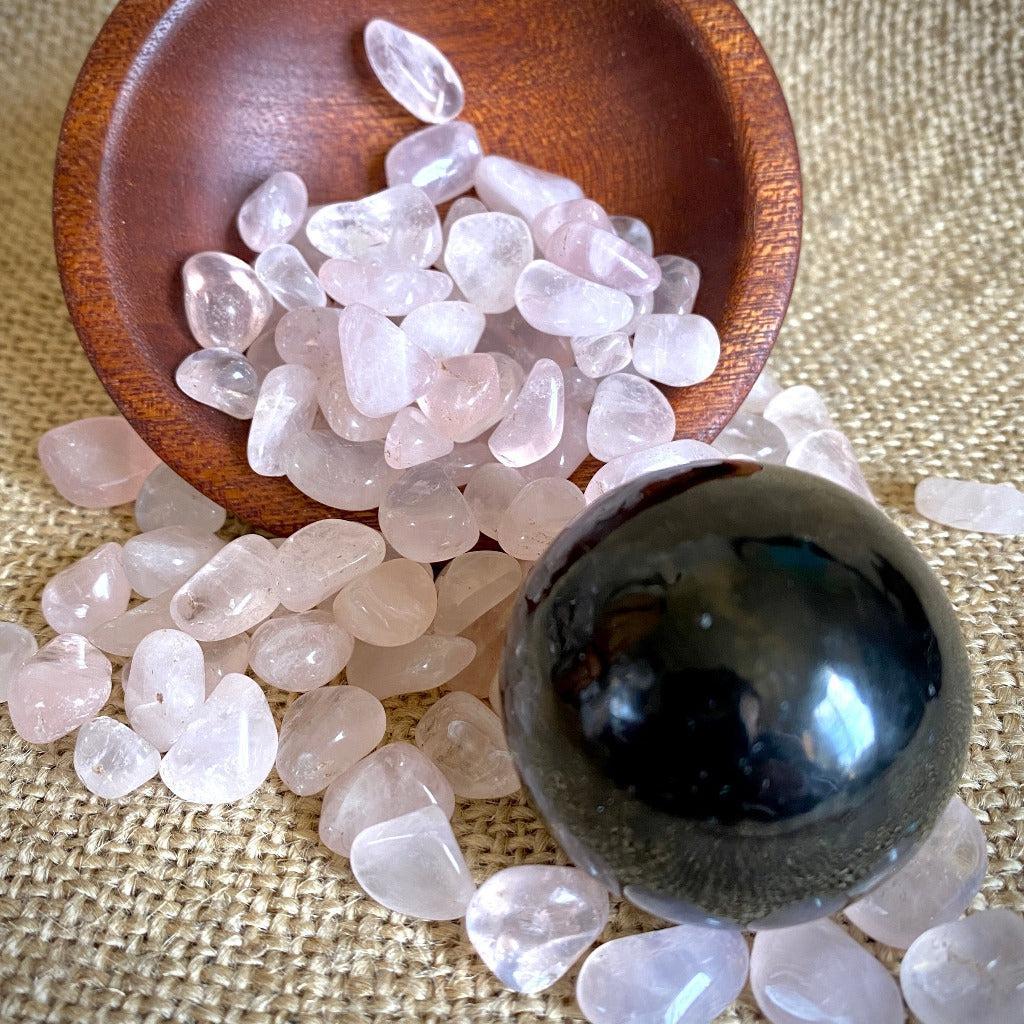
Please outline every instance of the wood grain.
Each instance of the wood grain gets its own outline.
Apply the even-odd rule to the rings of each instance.
[[[190,253],[219,248],[249,259],[232,223],[244,195],[275,169],[293,169],[307,181],[312,202],[355,198],[384,186],[383,157],[391,144],[418,126],[377,84],[362,54],[361,29],[370,17],[384,15],[441,45],[462,74],[468,97],[465,119],[475,124],[487,149],[573,177],[612,213],[635,213],[652,225],[657,251],[685,254],[700,264],[704,278],[696,309],[717,323],[723,342],[722,360],[711,380],[690,389],[665,389],[676,411],[678,435],[712,440],[747,394],[776,338],[794,284],[800,243],[801,183],[794,135],[781,90],[759,42],[731,0],[583,0],[478,0],[457,4],[425,4],[418,0],[122,0],[95,41],[76,83],[63,123],[55,168],[54,227],[58,263],[69,310],[85,351],[118,407],[163,460],[207,495],[255,526],[283,535],[324,516],[347,515],[312,502],[286,481],[253,475],[244,457],[247,425],[185,398],[173,384],[174,368],[195,347],[184,322],[179,269]],[[589,459],[574,478],[584,484],[598,465]],[[372,512],[350,516],[375,524]]]

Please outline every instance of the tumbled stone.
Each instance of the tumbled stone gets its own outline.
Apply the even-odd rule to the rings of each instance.
[[[586,279],[632,295],[638,295],[653,292],[661,281],[661,268],[652,257],[645,254],[609,230],[604,230],[582,221],[571,221],[558,228],[546,242],[545,254],[550,262]]]
[[[787,443],[791,449],[810,434],[819,431],[837,429],[819,393],[809,385],[799,385],[782,390],[772,397],[765,406],[763,413],[764,418],[778,427],[785,437]]]
[[[193,337],[203,348],[220,347],[243,351],[258,337],[270,317],[273,307],[273,299],[250,266],[236,257],[220,252],[202,252],[190,257],[183,266],[184,302],[186,317]]]
[[[763,414],[769,402],[783,390],[772,373],[765,367],[752,386],[741,407],[743,411],[759,415]]]
[[[314,371],[318,376],[340,368],[339,333],[341,310],[333,308],[294,308],[285,314],[277,324],[274,335],[276,348],[285,362],[303,365]]]
[[[161,464],[156,467],[145,480],[135,501],[134,513],[136,522],[142,531],[151,531],[166,527],[180,527],[192,533],[214,533],[222,527],[227,519],[225,510],[209,499],[171,470],[168,466]]]
[[[291,244],[280,244],[272,246],[259,254],[254,263],[254,269],[260,281],[280,305],[289,310],[307,307],[321,307],[326,305],[326,294],[317,274],[311,268],[299,250]]]
[[[613,232],[612,222],[602,207],[591,199],[581,198],[557,203],[544,209],[533,218],[531,228],[538,249],[547,256],[547,246],[549,241],[558,230],[568,223],[580,222],[589,224],[596,228]]]
[[[466,911],[466,930],[471,943],[491,971],[510,989],[530,994],[543,991],[565,974],[582,953],[598,936],[607,922],[609,913],[607,891],[599,882],[573,866],[520,865],[504,869],[489,877],[475,893]]]
[[[424,394],[440,369],[435,359],[409,340],[401,330],[380,313],[364,305],[357,304],[346,308],[341,319],[340,344],[348,395],[355,408],[365,416],[375,418],[392,415]]]
[[[637,327],[633,343],[633,363],[638,373],[650,379],[672,386],[690,386],[707,379],[714,371],[720,356],[720,340],[714,325],[706,318],[693,314],[651,314],[641,319]]]
[[[314,610],[267,619],[253,631],[250,645],[249,662],[253,672],[263,681],[280,689],[293,692],[305,692],[323,686],[338,676],[350,658],[354,644],[351,634],[339,625],[329,611]]]
[[[231,674],[244,674],[248,668],[250,641],[249,635],[244,633],[224,640],[207,642],[202,644],[205,668],[205,693],[208,697],[224,677]]]
[[[589,455],[587,432],[588,411],[582,406],[568,400],[567,392],[562,435],[557,445],[548,455],[534,463],[521,467],[520,472],[524,479],[528,481],[543,478],[558,478],[565,479],[572,475]]]
[[[384,444],[385,459],[390,467],[401,470],[428,462],[450,453],[454,447],[453,442],[442,434],[432,422],[418,409],[407,407],[399,412],[392,423]]]
[[[244,675],[232,674],[224,677],[161,761],[160,778],[177,797],[193,803],[214,804],[238,801],[250,795],[265,781],[274,765],[278,744],[277,729],[264,693],[259,685]]]
[[[927,477],[918,483],[915,492],[915,506],[919,514],[936,523],[960,529],[1010,536],[1024,533],[1024,494],[1010,483],[994,484],[935,477]]]
[[[515,558],[501,552],[489,551],[472,551],[454,558],[437,577],[437,612],[431,629],[437,634],[453,636],[461,633],[470,625],[517,590],[522,579],[522,570]]]
[[[440,301],[420,306],[403,319],[401,327],[408,340],[440,361],[474,352],[485,327],[485,318],[482,312],[470,303],[462,301]]]
[[[406,644],[422,635],[433,621],[437,608],[437,594],[432,575],[418,563],[405,558],[387,561],[345,585],[333,602],[333,611],[338,622],[356,638],[379,647],[391,647]]]
[[[436,209],[424,191],[411,185],[399,185],[355,201],[329,204],[317,211],[307,222],[306,234],[313,245],[327,256],[344,260],[410,269],[429,267],[436,261],[442,251],[442,228]]]
[[[576,364],[583,373],[592,378],[600,378],[625,369],[632,361],[632,351],[628,334],[624,332],[614,332],[610,334],[596,337],[574,337],[571,342]]]
[[[443,53],[426,39],[383,19],[375,18],[366,25],[363,38],[367,57],[377,78],[392,97],[418,120],[433,124],[443,124],[457,117],[464,106],[464,90],[458,74]]]
[[[852,445],[845,435],[836,430],[820,430],[807,435],[792,447],[786,459],[786,465],[828,479],[873,503],[875,500],[864,477]]]
[[[287,242],[298,232],[306,215],[308,199],[306,186],[299,176],[289,171],[283,171],[273,174],[257,187],[242,203],[237,219],[238,231],[244,243],[255,252],[261,252],[275,245]]]
[[[780,429],[759,415],[745,411],[742,407],[726,425],[715,440],[713,446],[725,456],[735,456],[748,457],[763,463],[784,464],[788,450],[785,438]]]
[[[288,707],[282,722],[276,763],[279,776],[290,790],[301,796],[317,794],[374,749],[383,737],[386,725],[385,711],[378,698],[355,686],[343,685],[319,688],[303,694]]]
[[[693,261],[675,255],[663,255],[655,258],[662,271],[661,282],[654,293],[654,314],[684,315],[692,312],[700,284],[700,269]]]
[[[357,882],[369,896],[390,910],[423,920],[449,920],[462,916],[475,890],[472,878],[445,813],[436,806],[428,806],[368,827],[357,835],[351,846],[351,868]]]
[[[665,396],[650,382],[632,374],[617,373],[604,378],[598,386],[588,419],[587,436],[590,451],[598,459],[607,462],[625,455],[671,441],[675,432],[675,415]]]
[[[385,170],[388,186],[406,183],[421,188],[436,206],[472,189],[476,167],[482,156],[482,148],[475,128],[467,122],[457,121],[424,128],[400,140],[389,151],[385,159]]]
[[[83,636],[71,632],[57,636],[21,665],[10,681],[8,691],[8,708],[15,731],[29,743],[44,744],[69,734],[96,715],[110,697],[112,669],[109,660]]]
[[[501,381],[496,360],[487,353],[474,353],[448,359],[418,402],[419,408],[440,434],[454,442],[465,443],[474,439],[499,418],[503,404]]]
[[[551,359],[565,371],[574,366],[573,352],[568,338],[555,336],[538,330],[526,321],[518,309],[513,309],[507,313],[489,316],[480,347],[485,350],[501,352],[517,361],[526,374],[538,360],[544,358]]]
[[[475,653],[469,664],[447,682],[447,689],[468,693],[476,697],[488,696],[493,678],[498,671],[505,643],[506,628],[517,596],[514,592],[463,629],[463,637],[475,644]]]
[[[1024,1019],[1024,917],[1007,909],[997,908],[973,913],[960,920],[938,926],[919,937],[903,957],[900,973],[902,990],[908,1006],[921,1024],[1012,1024]]]
[[[385,539],[403,556],[417,562],[430,562],[447,560],[473,548],[479,537],[479,531],[469,506],[441,464],[432,462],[403,471],[397,480],[388,488],[379,506],[379,523]]]
[[[346,677],[349,683],[364,688],[382,700],[397,695],[431,689],[448,682],[466,668],[472,661],[476,652],[475,644],[467,638],[441,636],[428,633],[407,644],[390,647],[381,647],[358,642],[346,668]]]
[[[477,166],[474,183],[477,194],[489,210],[516,214],[531,224],[539,213],[554,204],[583,197],[582,188],[571,180],[501,156],[485,156]]]
[[[520,785],[505,741],[503,728],[499,719],[482,701],[466,692],[452,692],[442,697],[423,715],[415,730],[416,746],[437,765],[451,784],[456,795],[471,798],[488,798],[505,796],[518,790]]]
[[[274,573],[277,593],[284,607],[295,612],[308,611],[337,592],[350,581],[372,570],[384,560],[385,543],[379,532],[363,524],[342,520],[326,519],[304,527],[289,536],[276,552]]]
[[[496,538],[499,521],[512,500],[525,486],[526,480],[516,468],[493,463],[475,469],[465,488],[464,496],[477,522],[480,532],[486,536]]]
[[[454,795],[449,784],[436,766],[410,743],[390,743],[370,754],[340,774],[325,792],[320,814],[319,833],[322,842],[333,851],[347,857],[356,836],[366,828],[424,807],[437,806],[448,819],[454,811]]]
[[[159,464],[159,460],[121,416],[103,416],[74,421],[51,429],[42,435],[38,444],[38,456],[44,471],[55,488],[65,500],[85,508],[107,508],[133,501],[149,473]]]
[[[123,614],[128,608],[132,590],[124,569],[121,544],[106,543],[50,578],[42,591],[41,605],[43,617],[56,633],[78,633],[87,635],[100,626]]]
[[[524,269],[515,285],[515,302],[519,311],[529,324],[538,330],[548,334],[572,336],[594,336],[618,331],[633,318],[633,307],[628,293],[583,278],[546,260],[535,260]]]
[[[99,717],[83,724],[76,737],[73,760],[76,774],[89,791],[102,798],[115,799],[124,796],[156,776],[159,770],[160,754],[153,745],[123,724],[109,717]]]
[[[368,417],[359,412],[349,398],[343,370],[340,366],[335,370],[325,373],[318,382],[318,403],[321,411],[332,431],[342,438],[357,442],[385,439],[393,419],[393,414],[380,417]]]
[[[155,630],[175,627],[169,608],[174,591],[168,590],[156,597],[130,608],[123,614],[94,630],[88,639],[98,648],[108,654],[124,657],[131,655],[144,637]]]
[[[831,920],[824,918],[794,927],[760,931],[755,935],[750,962],[750,983],[757,1005],[773,1024],[804,1024],[808,1021],[828,1021],[841,1020],[850,1024],[903,1024],[905,1017],[899,991],[891,976],[882,964]]]
[[[610,461],[599,469],[591,479],[584,493],[585,500],[590,503],[598,499],[611,490],[646,473],[677,466],[682,467],[698,461],[721,461],[721,453],[712,446],[693,439],[679,439],[619,457]]]
[[[289,447],[285,475],[299,491],[330,507],[351,511],[375,508],[380,504],[387,487],[397,478],[398,473],[385,462],[383,444],[378,441],[359,443],[344,440],[329,430],[312,430],[297,437]]]
[[[224,542],[211,533],[195,533],[179,526],[168,526],[136,535],[125,543],[121,556],[126,577],[132,589],[142,597],[154,598],[170,589],[175,590],[193,575],[224,546]]]
[[[286,364],[271,370],[262,383],[247,440],[247,456],[250,467],[257,473],[264,476],[284,476],[289,448],[294,438],[311,428],[317,411],[317,380],[312,371],[304,366]]]
[[[0,622],[0,703],[6,701],[10,682],[14,675],[28,659],[35,655],[38,649],[38,643],[30,631],[19,624],[7,622]]]
[[[514,498],[499,522],[497,539],[503,550],[518,559],[535,560],[540,557],[557,535],[586,505],[582,490],[569,480],[554,478],[541,478],[529,482]]]
[[[646,255],[652,257],[654,249],[653,237],[650,227],[641,218],[619,215],[610,218],[612,230],[622,239]]]
[[[320,268],[319,277],[328,295],[342,305],[349,306],[360,303],[388,317],[403,317],[424,304],[446,300],[452,290],[452,280],[447,274],[433,270],[387,266],[330,258]]]
[[[537,461],[553,451],[561,437],[564,424],[564,382],[561,369],[550,359],[539,359],[530,371],[509,413],[497,427],[489,439],[490,450],[498,461],[511,467],[521,467]]]
[[[969,807],[958,797],[954,797],[918,850],[898,872],[864,898],[846,908],[845,913],[849,920],[873,939],[899,949],[906,949],[927,929],[956,920],[968,906],[980,888],[987,870],[986,838],[978,821]]]
[[[197,714],[206,697],[204,653],[195,638],[175,629],[161,629],[153,632],[141,640],[134,652],[124,684],[125,710],[133,730],[160,751],[167,751]]]
[[[176,626],[199,640],[208,641],[225,639],[250,629],[269,617],[278,605],[274,574],[277,550],[271,542],[261,536],[249,534],[230,542],[174,593],[170,603],[170,614]]]
[[[254,411],[259,387],[259,377],[256,369],[243,354],[228,348],[206,348],[189,354],[179,365],[175,374],[175,380],[179,389],[190,398],[239,419],[250,419]]]
[[[504,313],[515,306],[516,281],[533,258],[533,240],[528,225],[519,217],[499,212],[484,212],[461,217],[450,229],[444,255],[445,266],[455,283],[469,301],[486,314]]]
[[[576,981],[576,995],[581,1010],[590,1024],[708,1024],[734,1001],[745,985],[749,961],[746,942],[740,932],[686,925],[619,938],[602,944],[585,959]]]

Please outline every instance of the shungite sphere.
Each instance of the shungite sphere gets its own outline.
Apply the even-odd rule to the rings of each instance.
[[[670,920],[753,927],[786,926],[834,912],[895,871],[930,829],[953,793],[963,768],[971,710],[968,662],[956,620],[939,582],[909,540],[881,511],[830,482],[790,469],[736,460],[656,473],[628,484],[591,506],[562,534],[532,570],[513,614],[502,666],[502,698],[509,743],[529,796],[570,858],[642,907]]]

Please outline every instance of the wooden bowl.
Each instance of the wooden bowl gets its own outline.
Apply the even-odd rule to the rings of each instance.
[[[443,49],[462,75],[468,100],[464,117],[476,126],[486,149],[572,177],[610,212],[641,215],[653,228],[657,252],[684,254],[698,262],[704,275],[696,309],[716,322],[723,341],[721,364],[711,379],[695,388],[666,391],[676,411],[678,435],[711,440],[740,404],[765,362],[785,313],[796,271],[801,228],[801,187],[795,138],[780,87],[758,40],[731,0],[465,0],[459,3],[385,0],[121,0],[96,39],[74,88],[63,123],[55,170],[54,219],[57,259],[71,317],[93,367],[119,408],[161,459],[206,494],[253,525],[283,534],[322,517],[344,515],[299,493],[286,479],[256,476],[246,464],[247,424],[194,402],[176,390],[173,371],[194,346],[183,313],[180,268],[190,253],[216,248],[250,259],[234,228],[235,211],[251,189],[276,169],[293,169],[307,181],[312,202],[355,198],[384,187],[383,157],[393,143],[419,126],[377,83],[364,56],[360,32],[370,17],[383,16],[426,36]],[[584,484],[598,464],[589,459],[574,478]],[[351,514],[374,524],[375,513]]]

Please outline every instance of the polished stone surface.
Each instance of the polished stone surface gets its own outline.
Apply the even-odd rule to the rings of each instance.
[[[123,724],[109,717],[98,717],[84,724],[77,733],[73,760],[76,774],[89,791],[100,797],[112,799],[124,796],[155,776],[159,770],[160,754],[153,745]]]
[[[213,533],[196,533],[179,526],[168,526],[135,535],[125,542],[121,556],[128,581],[135,592],[145,598],[153,598],[165,593],[169,589],[176,590],[193,575],[224,546],[224,542]]]
[[[298,249],[291,244],[279,244],[261,252],[254,262],[254,268],[259,279],[279,304],[289,310],[325,306],[327,299],[324,289],[317,276]]]
[[[954,614],[940,584],[907,539],[883,514],[826,482],[782,468],[735,461],[640,477],[589,508],[558,538],[528,578],[509,627],[502,697],[510,747],[537,808],[575,861],[614,885],[633,885],[670,900],[681,919],[788,925],[859,896],[905,861],[948,803],[964,762],[971,708],[967,658]]]
[[[41,611],[48,625],[57,633],[79,633],[85,635],[127,611],[131,595],[131,586],[125,571],[122,546],[118,543],[110,542],[102,545],[49,579],[43,589],[41,600]]]
[[[243,202],[237,217],[237,225],[239,233],[246,245],[255,252],[261,252],[277,244],[288,242],[299,229],[306,215],[308,199],[307,189],[302,179],[295,173],[288,171],[280,171],[271,175],[256,188]]]
[[[366,689],[382,700],[396,695],[432,689],[448,682],[470,665],[476,653],[475,643],[468,638],[443,636],[427,633],[408,643],[390,647],[380,647],[358,642],[346,669],[348,682]]]
[[[307,612],[283,615],[266,620],[252,632],[249,659],[253,671],[262,681],[286,691],[306,692],[323,686],[339,675],[351,656],[354,644],[353,636],[336,622],[329,610],[313,610]]]
[[[204,348],[220,347],[243,351],[259,336],[273,311],[274,300],[248,264],[234,256],[220,252],[207,251],[191,256],[183,265],[184,307],[187,321],[194,338]]]
[[[389,186],[407,183],[423,189],[432,202],[439,205],[471,189],[476,168],[482,156],[482,149],[475,127],[465,122],[456,122],[426,127],[400,140],[390,150],[385,159],[385,172]]]

